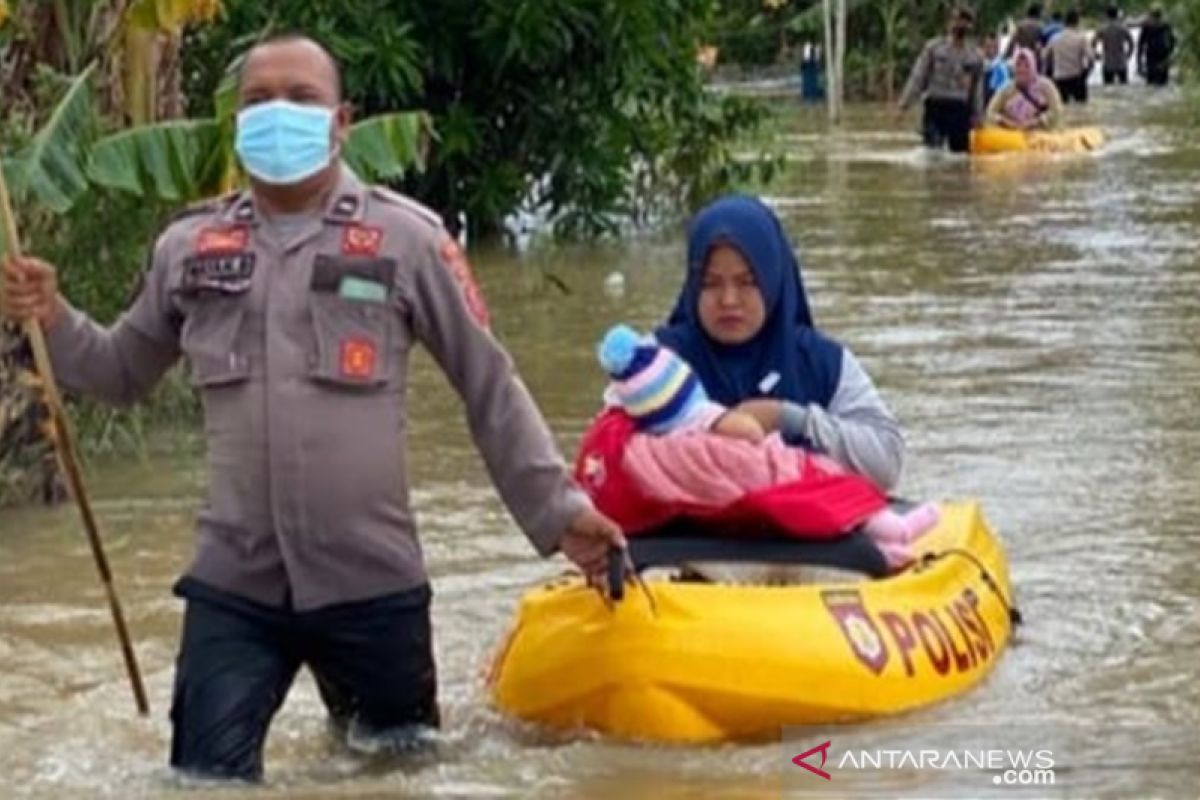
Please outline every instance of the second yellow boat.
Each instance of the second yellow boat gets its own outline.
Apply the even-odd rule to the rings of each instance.
[[[1103,130],[1093,127],[1070,128],[1057,131],[1022,131],[998,127],[985,127],[971,131],[970,152],[974,155],[982,155],[1017,152],[1062,153],[1079,153],[1097,150],[1106,142]]]

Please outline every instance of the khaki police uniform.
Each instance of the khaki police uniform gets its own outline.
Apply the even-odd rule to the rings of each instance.
[[[464,401],[470,432],[506,505],[541,554],[551,553],[572,518],[589,503],[575,486],[529,393],[486,324],[486,312],[462,255],[433,212],[386,189],[364,186],[345,166],[323,213],[285,244],[268,237],[249,191],[188,211],[158,238],[140,295],[110,330],[72,309],[47,333],[53,362],[64,387],[126,404],[145,394],[181,354],[187,357],[204,409],[209,494],[199,517],[198,551],[187,573],[194,581],[267,606],[305,611],[406,591],[427,581],[409,502],[405,399],[409,352],[419,342],[430,351]]]

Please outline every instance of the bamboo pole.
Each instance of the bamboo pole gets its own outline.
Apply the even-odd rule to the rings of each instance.
[[[31,344],[35,364],[51,423],[50,437],[55,448],[59,465],[65,476],[80,513],[91,550],[105,592],[138,711],[141,716],[149,715],[148,700],[119,598],[113,583],[113,578],[79,466],[69,419],[55,380],[43,332],[38,321],[31,319],[23,322],[23,329]],[[20,258],[18,231],[2,170],[0,170],[0,210],[7,246],[7,255],[12,258]]]

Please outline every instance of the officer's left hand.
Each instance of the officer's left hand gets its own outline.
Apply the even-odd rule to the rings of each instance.
[[[606,588],[608,557],[609,549],[615,547],[625,551],[627,543],[619,526],[607,517],[588,507],[576,516],[560,540],[559,547],[563,554],[581,569],[592,585]]]

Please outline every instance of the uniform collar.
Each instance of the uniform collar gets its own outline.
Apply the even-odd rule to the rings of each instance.
[[[326,203],[322,216],[324,221],[339,224],[361,223],[365,213],[366,187],[345,163],[340,163],[338,180]],[[247,188],[234,195],[222,213],[222,220],[229,223],[256,226],[259,220],[259,215],[251,189]]]

